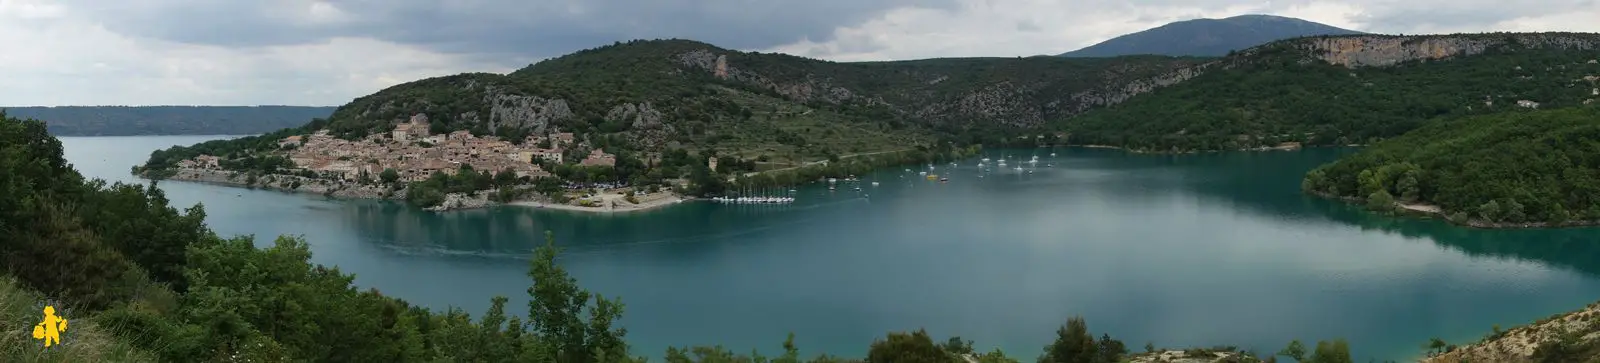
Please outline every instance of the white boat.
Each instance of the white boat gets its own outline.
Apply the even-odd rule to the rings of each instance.
[[[983,162],[987,162],[991,160],[990,158],[982,158],[981,161]]]
[[[871,182],[871,185],[875,187],[880,185],[880,183],[878,182]]]
[[[923,175],[924,176],[928,174],[928,173],[924,171],[925,172],[919,172],[919,175]]]
[[[1050,153],[1049,156],[1054,157],[1058,154],[1055,153]]]

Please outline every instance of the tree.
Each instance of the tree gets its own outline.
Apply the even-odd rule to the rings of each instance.
[[[493,178],[493,184],[497,186],[511,186],[517,184],[517,174],[510,168],[506,168],[495,174]]]
[[[1495,222],[1500,221],[1501,213],[1500,205],[1495,200],[1491,200],[1478,207],[1478,212],[1481,218],[1489,222]]]
[[[1420,189],[1417,176],[1420,173],[1416,170],[1407,170],[1401,177],[1397,183],[1396,187],[1400,194],[1400,200],[1407,202],[1416,202],[1420,197]]]
[[[1127,354],[1127,350],[1123,342],[1113,339],[1107,334],[1103,334],[1097,345],[1099,356],[1099,362],[1104,363],[1115,363],[1120,361],[1123,355]]]
[[[898,332],[889,333],[885,339],[873,341],[869,349],[866,362],[873,363],[956,363],[956,358],[936,345],[925,331],[920,329],[912,333]]]
[[[535,249],[534,257],[530,262],[529,276],[535,281],[527,291],[531,298],[529,302],[529,324],[553,350],[559,363],[583,363],[603,361],[605,357],[619,358],[627,356],[627,346],[623,340],[626,330],[610,326],[621,316],[622,304],[617,300],[609,300],[593,294],[594,305],[590,306],[591,293],[579,287],[575,280],[553,261],[560,251],[555,245],[553,234],[547,231],[545,245]],[[587,307],[589,311],[587,322],[583,316],[583,310]]]
[[[1285,356],[1294,359],[1298,362],[1305,362],[1306,354],[1307,354],[1305,346],[1298,340],[1292,340],[1285,348],[1279,351],[1276,355],[1281,356]]]
[[[399,174],[395,169],[391,168],[386,168],[380,172],[379,177],[380,181],[386,184],[390,184],[394,183],[399,180]]]
[[[953,354],[970,354],[974,353],[973,346],[973,342],[969,340],[963,340],[957,336],[953,336],[945,343],[940,347],[944,350]]]
[[[1068,319],[1067,323],[1058,329],[1057,338],[1053,343],[1046,347],[1044,355],[1039,358],[1039,363],[1096,363],[1100,357],[1097,343],[1088,330],[1086,323],[1082,317],[1076,316]]]
[[[1367,198],[1367,207],[1372,210],[1383,212],[1390,212],[1395,210],[1395,201],[1392,195],[1390,195],[1386,190],[1380,190],[1373,193]]]
[[[1424,347],[1430,351],[1430,354],[1440,354],[1444,353],[1448,343],[1441,339],[1436,337],[1430,339],[1428,344]]]
[[[1344,339],[1337,339],[1333,341],[1319,341],[1315,350],[1310,358],[1309,363],[1352,363],[1348,345]]]
[[[1505,208],[1504,219],[1510,222],[1519,223],[1527,220],[1524,208],[1525,207],[1514,199],[1508,199]]]

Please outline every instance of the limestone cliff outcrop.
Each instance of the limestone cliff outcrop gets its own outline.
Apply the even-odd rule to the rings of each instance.
[[[484,96],[486,102],[490,104],[489,118],[488,122],[491,129],[506,126],[531,129],[541,134],[553,122],[576,117],[564,99],[550,99],[534,96],[527,96],[498,93],[493,93]]]
[[[662,122],[663,116],[660,112],[652,108],[649,103],[643,103],[637,104],[628,103],[615,106],[608,111],[605,117],[608,120],[613,120],[627,122],[635,129],[654,129],[662,126]]]
[[[1372,35],[1311,38],[1299,41],[1298,48],[1311,51],[1315,57],[1331,64],[1352,67],[1390,66],[1411,61],[1439,60],[1453,57],[1474,55],[1497,49],[1507,50],[1549,48],[1576,50],[1591,50],[1600,49],[1600,37],[1594,34],[1465,34],[1459,35],[1392,36],[1382,35]]]
[[[1042,61],[1017,59],[951,60],[970,63],[970,68],[954,67],[945,72],[937,67],[884,67],[880,64],[840,63],[794,58],[806,67],[790,67],[779,69],[748,67],[713,49],[696,49],[676,54],[672,59],[687,69],[708,73],[717,78],[746,84],[771,91],[785,98],[804,103],[857,104],[872,106],[884,105],[903,115],[936,124],[960,124],[985,123],[1024,127],[1036,127],[1053,118],[1070,116],[1092,108],[1121,102],[1136,95],[1192,78],[1205,69],[1203,61],[1152,62],[1147,60],[1126,62],[1146,67],[1110,66],[1103,72],[1066,76],[1055,70],[1030,63]],[[991,79],[973,83],[973,77],[972,70],[992,68],[1004,70],[1011,67],[1026,69],[1032,67],[1051,72],[1050,77],[1034,76],[1000,76],[980,75]],[[795,73],[799,69],[831,69],[836,71],[830,74],[814,72]],[[967,79],[960,85],[951,85],[948,81],[959,78]],[[1078,85],[1083,77],[1091,79],[1090,85]],[[891,88],[883,88],[883,83],[898,84]],[[1150,64],[1158,64],[1153,73]],[[784,77],[770,73],[782,72]]]

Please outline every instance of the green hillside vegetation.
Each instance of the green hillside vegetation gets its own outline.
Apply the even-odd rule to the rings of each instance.
[[[351,140],[389,132],[398,123],[418,113],[428,115],[430,132],[437,134],[466,130],[477,136],[495,135],[515,142],[557,131],[574,133],[582,148],[569,148],[569,163],[581,158],[588,148],[599,148],[617,156],[616,171],[602,173],[570,173],[560,165],[542,165],[566,182],[625,182],[630,185],[667,187],[674,178],[696,181],[687,193],[704,196],[725,189],[726,179],[777,168],[788,172],[749,180],[745,186],[785,185],[816,176],[844,177],[853,170],[899,162],[942,161],[969,151],[969,146],[1033,146],[1057,142],[1057,135],[1041,135],[1038,127],[1047,119],[1072,115],[1107,101],[1126,84],[1204,62],[1208,59],[1150,56],[1096,59],[1030,58],[975,58],[882,62],[838,63],[786,55],[737,52],[685,39],[622,42],[542,61],[507,75],[472,73],[426,79],[394,86],[344,105],[327,118],[259,136],[158,150],[134,173],[157,178],[169,176],[176,163],[202,155],[220,156],[222,168],[262,176],[295,169],[275,142],[281,138],[326,130],[338,137]],[[693,172],[709,158],[719,159],[718,169],[698,176]],[[725,57],[725,75],[718,76],[717,57]],[[439,193],[425,192],[423,201],[437,201]]]
[[[0,117],[0,171],[0,223],[0,264],[5,267],[0,279],[0,354],[29,361],[175,361],[336,361],[407,362],[412,361],[641,362],[625,340],[627,330],[615,324],[625,309],[620,301],[584,291],[555,261],[558,251],[550,237],[531,257],[528,315],[520,317],[507,312],[504,297],[493,297],[487,313],[474,319],[460,310],[431,311],[370,289],[361,291],[352,285],[353,277],[332,267],[311,264],[308,244],[302,239],[281,236],[270,248],[256,249],[252,236],[221,238],[204,225],[205,210],[199,205],[180,211],[170,206],[160,189],[85,179],[62,158],[62,146],[39,121]],[[1018,362],[997,350],[978,354],[971,341],[952,338],[940,345],[921,331],[891,333],[871,343],[865,362],[959,362],[958,353],[986,362]],[[1066,322],[1039,362],[1119,362],[1127,355],[1124,344],[1103,334],[1097,341],[1080,318]],[[718,346],[667,349],[665,362],[802,362],[792,336],[782,344],[781,355],[737,354]],[[46,349],[36,340],[20,339],[32,326],[33,310],[48,302],[72,322],[63,339],[67,345]],[[1348,363],[1348,350],[1340,343],[1313,354]],[[807,362],[860,361],[818,354]],[[1237,361],[1257,361],[1253,356],[1238,355]]]
[[[1139,57],[1096,59],[1026,58],[937,59],[893,62],[836,63],[788,55],[736,52],[689,40],[656,40],[619,43],[542,61],[507,75],[476,73],[427,79],[399,85],[353,101],[333,114],[327,127],[343,137],[356,138],[390,129],[398,120],[419,112],[429,115],[436,133],[464,130],[519,139],[532,130],[490,124],[485,119],[493,107],[486,96],[503,94],[563,100],[574,116],[555,120],[550,125],[588,140],[611,139],[614,148],[654,149],[646,146],[676,145],[698,151],[715,149],[750,158],[765,156],[771,160],[790,162],[814,161],[830,154],[869,152],[932,144],[940,134],[954,142],[998,144],[1024,132],[1008,126],[1038,126],[1023,119],[1029,112],[1043,115],[1040,119],[1068,116],[1078,111],[1059,101],[1069,94],[1163,73],[1203,62],[1203,58]],[[606,119],[610,110],[624,104],[647,104],[662,114],[661,125],[635,125],[628,120]],[[731,77],[718,79],[711,70],[696,68],[679,59],[696,52],[726,56]],[[962,109],[950,104],[983,92],[995,93],[1001,104]]]
[[[1441,207],[1453,222],[1485,226],[1507,226],[1585,224],[1600,220],[1600,108],[1585,107],[1558,110],[1501,112],[1496,114],[1434,121],[1414,131],[1378,144],[1307,173],[1303,186],[1308,192],[1362,200],[1377,210],[1392,211],[1396,202],[1429,204]]]
[[[1230,69],[1215,68],[1194,79],[1106,108],[1097,110],[1057,123],[1070,134],[1071,143],[1114,145],[1142,151],[1179,152],[1202,150],[1234,150],[1276,145],[1283,142],[1300,142],[1310,145],[1365,144],[1402,134],[1435,118],[1496,113],[1516,108],[1519,100],[1537,101],[1542,109],[1577,106],[1590,98],[1595,83],[1582,78],[1600,75],[1600,65],[1586,62],[1600,57],[1600,50],[1515,49],[1508,47],[1492,48],[1482,54],[1439,61],[1405,63],[1389,67],[1346,68],[1319,61],[1312,52],[1298,46],[1304,39],[1276,42],[1228,57],[1224,63],[1237,65]],[[1468,38],[1497,35],[1459,35]]]
[[[56,107],[7,107],[7,112],[16,117],[31,118],[45,121],[51,133],[58,136],[119,136],[142,135],[241,135],[258,134],[302,125],[313,118],[327,118],[336,107],[274,106],[60,106]]]

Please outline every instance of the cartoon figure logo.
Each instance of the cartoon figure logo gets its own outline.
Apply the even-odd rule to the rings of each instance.
[[[46,306],[43,310],[44,316],[44,320],[33,328],[32,337],[35,339],[43,339],[46,348],[60,344],[60,333],[67,330],[67,321],[64,317],[56,316],[54,306]]]

